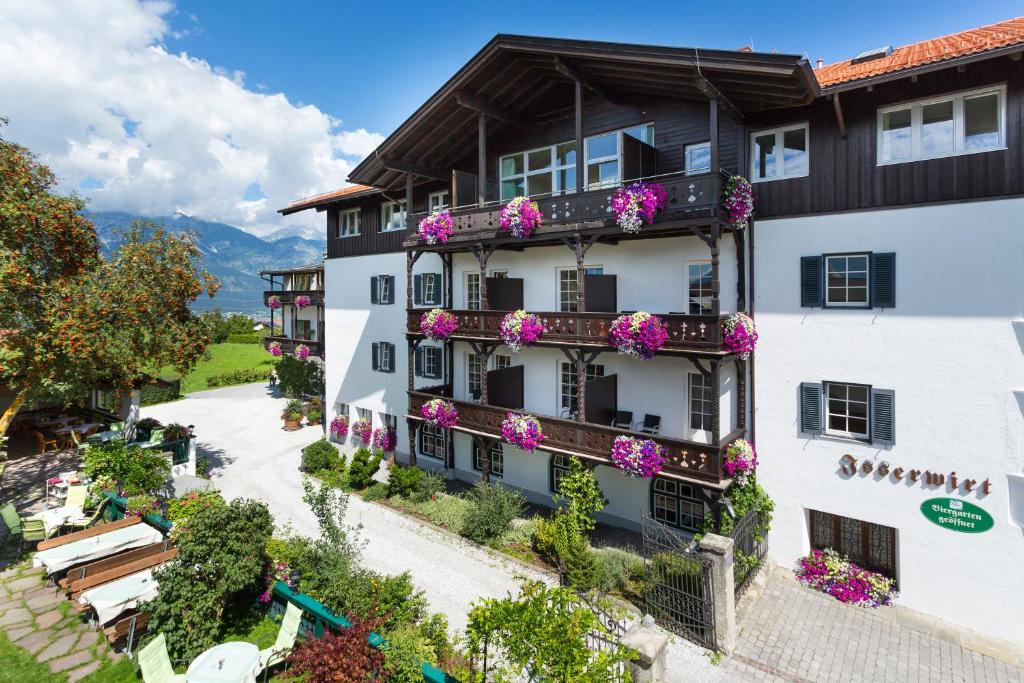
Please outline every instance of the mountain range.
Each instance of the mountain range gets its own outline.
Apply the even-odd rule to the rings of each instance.
[[[150,220],[174,232],[197,232],[197,244],[202,254],[205,268],[220,280],[222,287],[213,300],[203,296],[194,304],[197,310],[206,310],[218,307],[225,312],[264,313],[262,292],[270,287],[259,275],[260,270],[295,267],[320,261],[326,248],[325,234],[309,228],[291,227],[280,229],[262,238],[227,224],[203,220],[182,214],[160,217],[147,217],[121,212],[88,212],[87,217],[92,220],[103,245],[104,253],[108,255],[117,249],[121,242],[120,233],[128,229],[134,220]]]

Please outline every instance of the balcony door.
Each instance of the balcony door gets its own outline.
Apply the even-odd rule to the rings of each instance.
[[[495,370],[487,371],[487,384],[489,405],[516,410],[521,410],[524,406],[524,365],[518,365]]]

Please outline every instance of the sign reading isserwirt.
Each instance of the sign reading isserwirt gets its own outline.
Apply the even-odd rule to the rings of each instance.
[[[987,531],[993,527],[994,521],[991,515],[983,509],[969,502],[960,499],[942,498],[933,498],[922,502],[921,507],[921,513],[930,521],[943,528],[966,533],[979,533]]]

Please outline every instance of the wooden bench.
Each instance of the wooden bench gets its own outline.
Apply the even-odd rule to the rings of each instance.
[[[91,538],[105,533],[134,525],[142,522],[142,518],[135,516],[131,516],[123,519],[96,526],[80,531],[65,535],[52,538],[39,542],[36,550],[41,551],[61,546],[81,540]]]
[[[71,582],[69,588],[75,608],[80,612],[87,611],[91,607],[79,604],[78,599],[84,591],[160,565],[174,558],[178,553],[178,548],[171,548],[165,551],[101,572]]]
[[[136,612],[130,615],[122,617],[104,629],[104,635],[111,647],[123,640],[127,640],[125,651],[130,654],[134,643],[137,642],[138,637],[146,632],[151,615],[147,612]]]
[[[73,581],[77,581],[100,573],[115,569],[121,566],[159,554],[170,549],[169,540],[160,542],[122,552],[113,556],[75,567],[69,570],[65,576],[58,581],[58,586],[64,589],[69,589]]]

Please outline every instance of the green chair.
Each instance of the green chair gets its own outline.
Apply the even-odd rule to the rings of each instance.
[[[158,444],[162,443],[165,430],[163,429],[156,429],[151,432],[150,438],[148,444]]]
[[[295,605],[289,602],[274,645],[269,648],[262,649],[259,656],[260,662],[260,670],[265,671],[270,667],[285,661],[294,646],[300,626],[303,611]]]
[[[89,441],[87,436],[85,442],[81,439],[76,431],[72,430],[70,433],[72,444],[79,455],[83,455],[92,445]]]
[[[86,485],[73,485],[68,487],[64,503],[62,507],[75,508],[83,509],[88,498],[88,491],[89,487]]]
[[[68,520],[64,525],[70,527],[73,532],[90,528],[98,523],[102,520],[106,505],[110,502],[110,498],[104,497],[97,506],[91,517],[84,517]]]
[[[43,519],[27,518],[19,516],[12,502],[0,507],[0,515],[7,527],[11,536],[20,536],[19,556],[26,542],[37,542],[47,539]]]
[[[107,431],[122,433],[124,429],[124,422],[116,422],[110,424],[107,429]]]
[[[138,663],[145,683],[183,683],[187,680],[185,674],[175,674],[167,649],[165,636],[161,633],[138,652]]]

